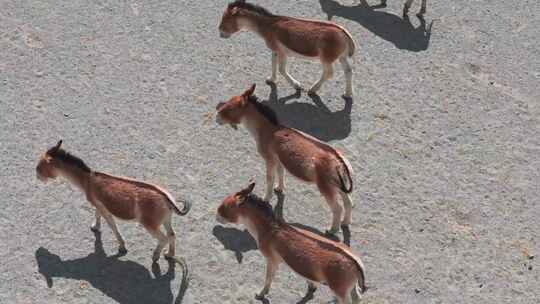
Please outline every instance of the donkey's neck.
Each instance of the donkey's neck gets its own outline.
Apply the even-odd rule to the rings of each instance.
[[[64,165],[57,169],[59,169],[60,174],[78,188],[84,192],[86,192],[88,183],[90,179],[91,173],[75,167],[68,165]]]
[[[240,218],[241,223],[246,227],[248,231],[257,242],[259,245],[259,240],[266,239],[266,235],[272,231],[274,226],[275,226],[272,219],[264,215],[260,211],[251,209],[252,208],[246,208],[243,215]]]
[[[266,134],[276,132],[274,131],[280,127],[274,124],[267,118],[256,110],[254,106],[250,105],[247,110],[248,111],[242,120],[242,124],[257,141]]]
[[[246,14],[241,18],[239,20],[239,25],[241,29],[254,32],[258,34],[264,38],[264,34],[267,30],[275,21],[277,16],[262,16],[253,14]]]

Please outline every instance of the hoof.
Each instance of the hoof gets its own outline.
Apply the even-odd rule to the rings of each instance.
[[[282,194],[284,193],[284,189],[282,188],[275,188],[274,191],[276,194]]]
[[[335,236],[336,234],[339,230],[338,228],[333,228],[328,230],[326,230],[325,233],[327,236]]]
[[[307,93],[310,97],[318,96],[317,92],[313,90],[310,89]]]
[[[256,294],[255,297],[255,299],[260,301],[265,299],[266,294],[258,293],[260,294]]]
[[[269,78],[265,80],[266,84],[271,85],[276,85],[276,79]]]
[[[128,251],[127,250],[125,247],[120,247],[118,250],[118,254],[122,256],[127,254]]]
[[[308,288],[308,295],[311,295],[315,293],[317,289],[317,287],[313,285],[309,285]]]
[[[292,85],[294,89],[298,92],[300,92],[304,91],[304,89],[301,84],[294,84]]]

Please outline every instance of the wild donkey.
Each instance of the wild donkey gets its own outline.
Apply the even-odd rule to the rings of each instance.
[[[364,267],[360,259],[355,255],[343,244],[326,239],[305,230],[294,227],[280,220],[275,218],[271,205],[251,193],[256,184],[252,183],[247,188],[226,197],[218,209],[217,220],[222,223],[233,223],[245,225],[251,235],[256,239],[259,249],[266,259],[266,278],[264,287],[257,295],[257,299],[262,299],[268,293],[276,271],[280,263],[284,262],[296,273],[307,279],[310,295],[316,290],[318,283],[327,284],[337,298],[339,304],[344,304],[350,297],[353,303],[359,303],[361,295],[366,289],[365,284]]]
[[[92,170],[79,158],[61,149],[62,140],[55,146],[49,149],[40,159],[36,169],[38,179],[44,182],[59,176],[64,177],[85,193],[88,201],[95,207],[95,220],[91,227],[92,231],[99,231],[101,227],[101,217],[103,216],[112,230],[119,244],[119,252],[123,254],[127,252],[125,242],[116,225],[114,217],[124,220],[134,220],[142,224],[152,236],[158,240],[158,244],[153,254],[153,261],[157,261],[164,247],[169,243],[169,249],[165,256],[172,258],[175,254],[175,234],[171,225],[171,216],[172,212],[182,216],[187,214],[191,205],[185,201],[183,210],[179,209],[171,195],[165,190],[155,185],[122,177],[110,175]],[[160,229],[160,225],[164,225],[167,235],[163,234]]]
[[[319,190],[325,198],[333,213],[332,227],[327,231],[330,235],[336,233],[339,229],[343,208],[336,200],[338,193],[344,202],[345,212],[342,224],[347,225],[351,224],[352,210],[352,202],[349,195],[353,190],[352,171],[349,163],[337,150],[326,144],[297,130],[280,125],[274,112],[268,107],[258,102],[254,92],[256,84],[239,96],[232,97],[228,102],[218,104],[216,120],[218,124],[229,124],[236,129],[238,124],[242,123],[256,140],[257,150],[266,162],[266,173],[267,189],[264,200],[269,201],[273,195],[274,175],[276,170],[278,175],[278,186],[275,190],[280,192],[284,190],[284,167],[288,170],[291,174],[306,182],[317,184]]]
[[[295,56],[307,58],[311,60],[318,60],[322,63],[323,73],[320,79],[309,89],[309,93],[314,93],[320,89],[324,82],[333,76],[333,69],[332,65],[336,60],[340,61],[346,77],[346,88],[344,96],[348,98],[353,96],[352,81],[352,69],[348,59],[355,53],[355,44],[349,32],[341,26],[330,22],[302,19],[276,15],[259,6],[242,1],[236,1],[229,4],[224,13],[219,28],[221,37],[228,38],[233,34],[241,30],[253,31],[263,38],[266,44],[272,51],[272,74],[268,82],[275,83],[277,79],[277,71],[279,65],[279,71],[296,90],[302,90],[302,85],[289,74],[286,67],[288,56]]]
[[[403,15],[405,18],[408,14],[410,8],[414,0],[406,0],[403,10]],[[426,1],[428,0],[422,0],[421,5],[421,9],[417,15],[417,16],[421,17],[422,16],[426,13]],[[387,0],[381,0],[381,5],[386,6],[386,4]],[[363,4],[367,5],[367,4],[366,0],[361,0],[359,1]]]

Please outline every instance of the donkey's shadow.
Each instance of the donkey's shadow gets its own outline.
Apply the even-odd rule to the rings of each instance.
[[[323,103],[319,96],[315,95],[310,95],[313,104],[300,102],[287,102],[293,99],[297,99],[301,96],[299,92],[285,97],[278,98],[277,88],[275,84],[269,84],[271,91],[268,99],[261,102],[275,111],[281,123],[286,126],[296,129],[313,136],[322,141],[329,141],[343,139],[347,138],[351,131],[351,123],[352,99],[345,99],[345,105],[343,109],[339,111],[333,112]]]
[[[429,46],[433,21],[427,27],[425,20],[419,17],[420,25],[415,28],[407,15],[403,18],[396,15],[381,11],[374,10],[381,6],[369,6],[361,4],[354,6],[345,6],[334,0],[319,0],[323,12],[327,14],[329,20],[337,16],[357,22],[374,34],[394,44],[397,48],[417,52],[427,50]]]
[[[215,226],[212,232],[215,237],[222,243],[225,249],[233,251],[235,254],[237,260],[241,265],[243,258],[243,253],[253,250],[259,249],[254,238],[245,230],[243,231],[235,228],[231,228],[222,226]]]
[[[50,252],[41,246],[35,253],[39,271],[45,278],[49,288],[53,288],[53,278],[58,277],[85,281],[119,303],[131,304],[136,303],[173,303],[174,298],[171,288],[171,282],[175,277],[175,262],[169,261],[168,271],[162,274],[158,262],[152,265],[152,276],[147,268],[135,262],[119,260],[117,255],[107,257],[103,249],[100,233],[96,233],[95,252],[83,258],[63,261],[59,256]],[[181,288],[175,304],[180,303],[184,295],[185,289]],[[184,286],[184,277],[181,284]]]

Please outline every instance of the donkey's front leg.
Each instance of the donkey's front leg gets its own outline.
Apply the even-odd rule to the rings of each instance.
[[[257,294],[256,295],[256,299],[260,300],[264,298],[266,294],[268,294],[272,281],[275,276],[276,270],[278,269],[279,263],[275,261],[272,260],[270,256],[267,259],[266,271],[265,284],[262,290]]]
[[[91,230],[95,232],[99,232],[101,228],[101,215],[97,208],[95,210],[95,219],[90,228],[91,228]]]
[[[272,65],[272,73],[271,77],[267,79],[267,83],[271,84],[275,84],[277,80],[278,61],[278,56],[276,52],[272,52],[272,61],[271,59]]]
[[[102,211],[101,214],[105,219],[109,226],[113,232],[119,244],[119,254],[123,254],[127,253],[127,250],[125,246],[125,242],[120,232],[119,231],[112,214],[107,211]]]
[[[275,161],[272,159],[267,159],[266,162],[266,174],[267,190],[265,195],[264,200],[268,202],[270,201],[273,195],[273,191],[274,179],[274,172],[276,165]]]

